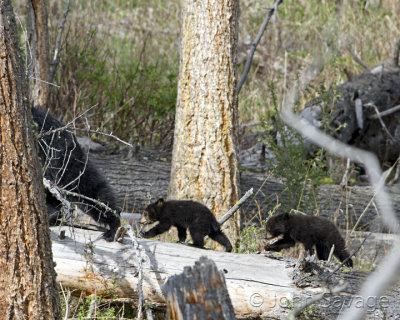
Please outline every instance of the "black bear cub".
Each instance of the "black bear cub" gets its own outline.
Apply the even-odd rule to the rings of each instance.
[[[169,230],[171,226],[175,226],[178,231],[178,237],[180,242],[186,241],[186,230],[189,230],[194,246],[204,248],[204,237],[207,236],[224,246],[227,252],[233,251],[230,241],[222,232],[219,225],[211,211],[207,207],[200,203],[188,200],[174,200],[166,201],[160,199],[146,208],[139,221],[140,224],[150,224],[157,221],[159,222],[156,226],[146,232],[141,232],[140,235],[145,238],[150,238],[163,233]]]
[[[327,260],[333,244],[335,246],[334,251],[334,255],[348,267],[353,267],[353,262],[345,248],[345,242],[335,225],[326,218],[315,216],[309,216],[294,214],[290,214],[286,212],[281,212],[274,215],[267,220],[266,227],[266,238],[270,239],[283,235],[283,238],[269,245],[265,246],[265,250],[270,251],[277,251],[294,246],[296,242],[301,242],[304,246],[305,250],[311,255],[313,254],[313,246],[315,245],[317,253],[317,257],[321,260]]]

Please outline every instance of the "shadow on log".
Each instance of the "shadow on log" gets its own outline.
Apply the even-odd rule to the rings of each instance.
[[[183,273],[176,275],[170,277],[162,289],[166,300],[168,311],[168,319],[180,320],[199,319],[235,319],[234,311],[226,286],[224,273],[218,270],[214,262],[203,255],[198,261],[196,261],[194,267],[185,267]]]

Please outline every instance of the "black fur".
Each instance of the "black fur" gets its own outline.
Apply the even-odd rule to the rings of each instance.
[[[178,237],[180,242],[186,241],[186,231],[188,228],[193,242],[193,245],[202,248],[204,247],[204,237],[207,236],[224,246],[227,252],[233,251],[230,241],[221,230],[220,227],[213,214],[207,207],[200,203],[188,200],[176,200],[166,201],[159,199],[158,201],[148,206],[142,216],[139,222],[142,224],[149,224],[158,221],[159,223],[147,232],[141,232],[141,237],[150,238],[163,233],[169,230],[171,226],[175,226],[178,231]]]
[[[348,253],[345,248],[345,242],[335,225],[327,219],[322,217],[290,214],[286,212],[281,212],[269,218],[266,224],[266,238],[271,239],[283,234],[283,238],[269,245],[265,246],[265,250],[270,251],[277,251],[294,246],[296,242],[301,242],[310,255],[314,253],[313,246],[315,245],[317,253],[317,257],[321,260],[327,260],[332,246],[335,245],[334,254],[339,260],[349,267],[353,267],[353,262],[350,258]]]
[[[79,145],[73,133],[67,129],[43,136],[38,140],[38,152],[40,161],[42,165],[44,177],[62,188],[102,202],[113,210],[117,211],[117,215],[110,211],[106,211],[104,208],[97,206],[92,202],[85,199],[67,196],[68,201],[77,203],[84,206],[83,211],[97,221],[109,227],[108,231],[104,233],[103,237],[108,241],[112,241],[115,233],[120,225],[119,212],[116,208],[115,200],[113,192],[103,175],[100,174],[96,168],[90,161]],[[62,123],[49,114],[36,107],[31,107],[34,123],[34,130],[38,135],[44,133],[63,127]],[[60,217],[60,202],[46,190],[46,200],[50,225],[55,223]]]

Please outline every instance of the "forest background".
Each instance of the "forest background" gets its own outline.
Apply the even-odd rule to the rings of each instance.
[[[181,2],[176,0],[168,1],[151,0],[147,1],[101,1],[89,0],[71,2],[61,44],[59,69],[55,82],[59,86],[50,103],[53,113],[67,121],[94,106],[88,115],[92,127],[107,132],[112,131],[116,136],[145,146],[161,144],[165,146],[165,138],[172,139],[177,91],[177,80],[179,64],[179,46]],[[350,48],[369,66],[374,66],[390,56],[394,41],[400,34],[400,28],[397,19],[400,10],[400,6],[397,0],[373,1],[299,1],[287,0],[279,7],[278,15],[268,27],[257,49],[249,76],[239,98],[240,124],[269,120],[276,112],[276,100],[280,106],[283,95],[293,84],[301,70],[311,62],[315,53],[323,53],[325,62],[323,70],[314,81],[314,87],[299,105],[300,110],[307,99],[321,93],[322,88],[329,88],[346,80],[345,69],[355,75],[363,69],[353,58],[346,47]],[[272,2],[241,0],[240,7],[238,65],[240,75],[243,69],[250,46]],[[57,33],[57,28],[65,9],[65,2],[49,0],[50,47],[53,51]],[[16,1],[15,8],[16,14],[23,18],[25,11],[25,1]]]

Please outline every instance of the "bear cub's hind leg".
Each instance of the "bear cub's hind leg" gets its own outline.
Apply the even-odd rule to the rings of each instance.
[[[177,226],[179,242],[184,243],[185,243],[187,234],[186,233],[186,228],[182,227],[178,226],[180,227]]]

